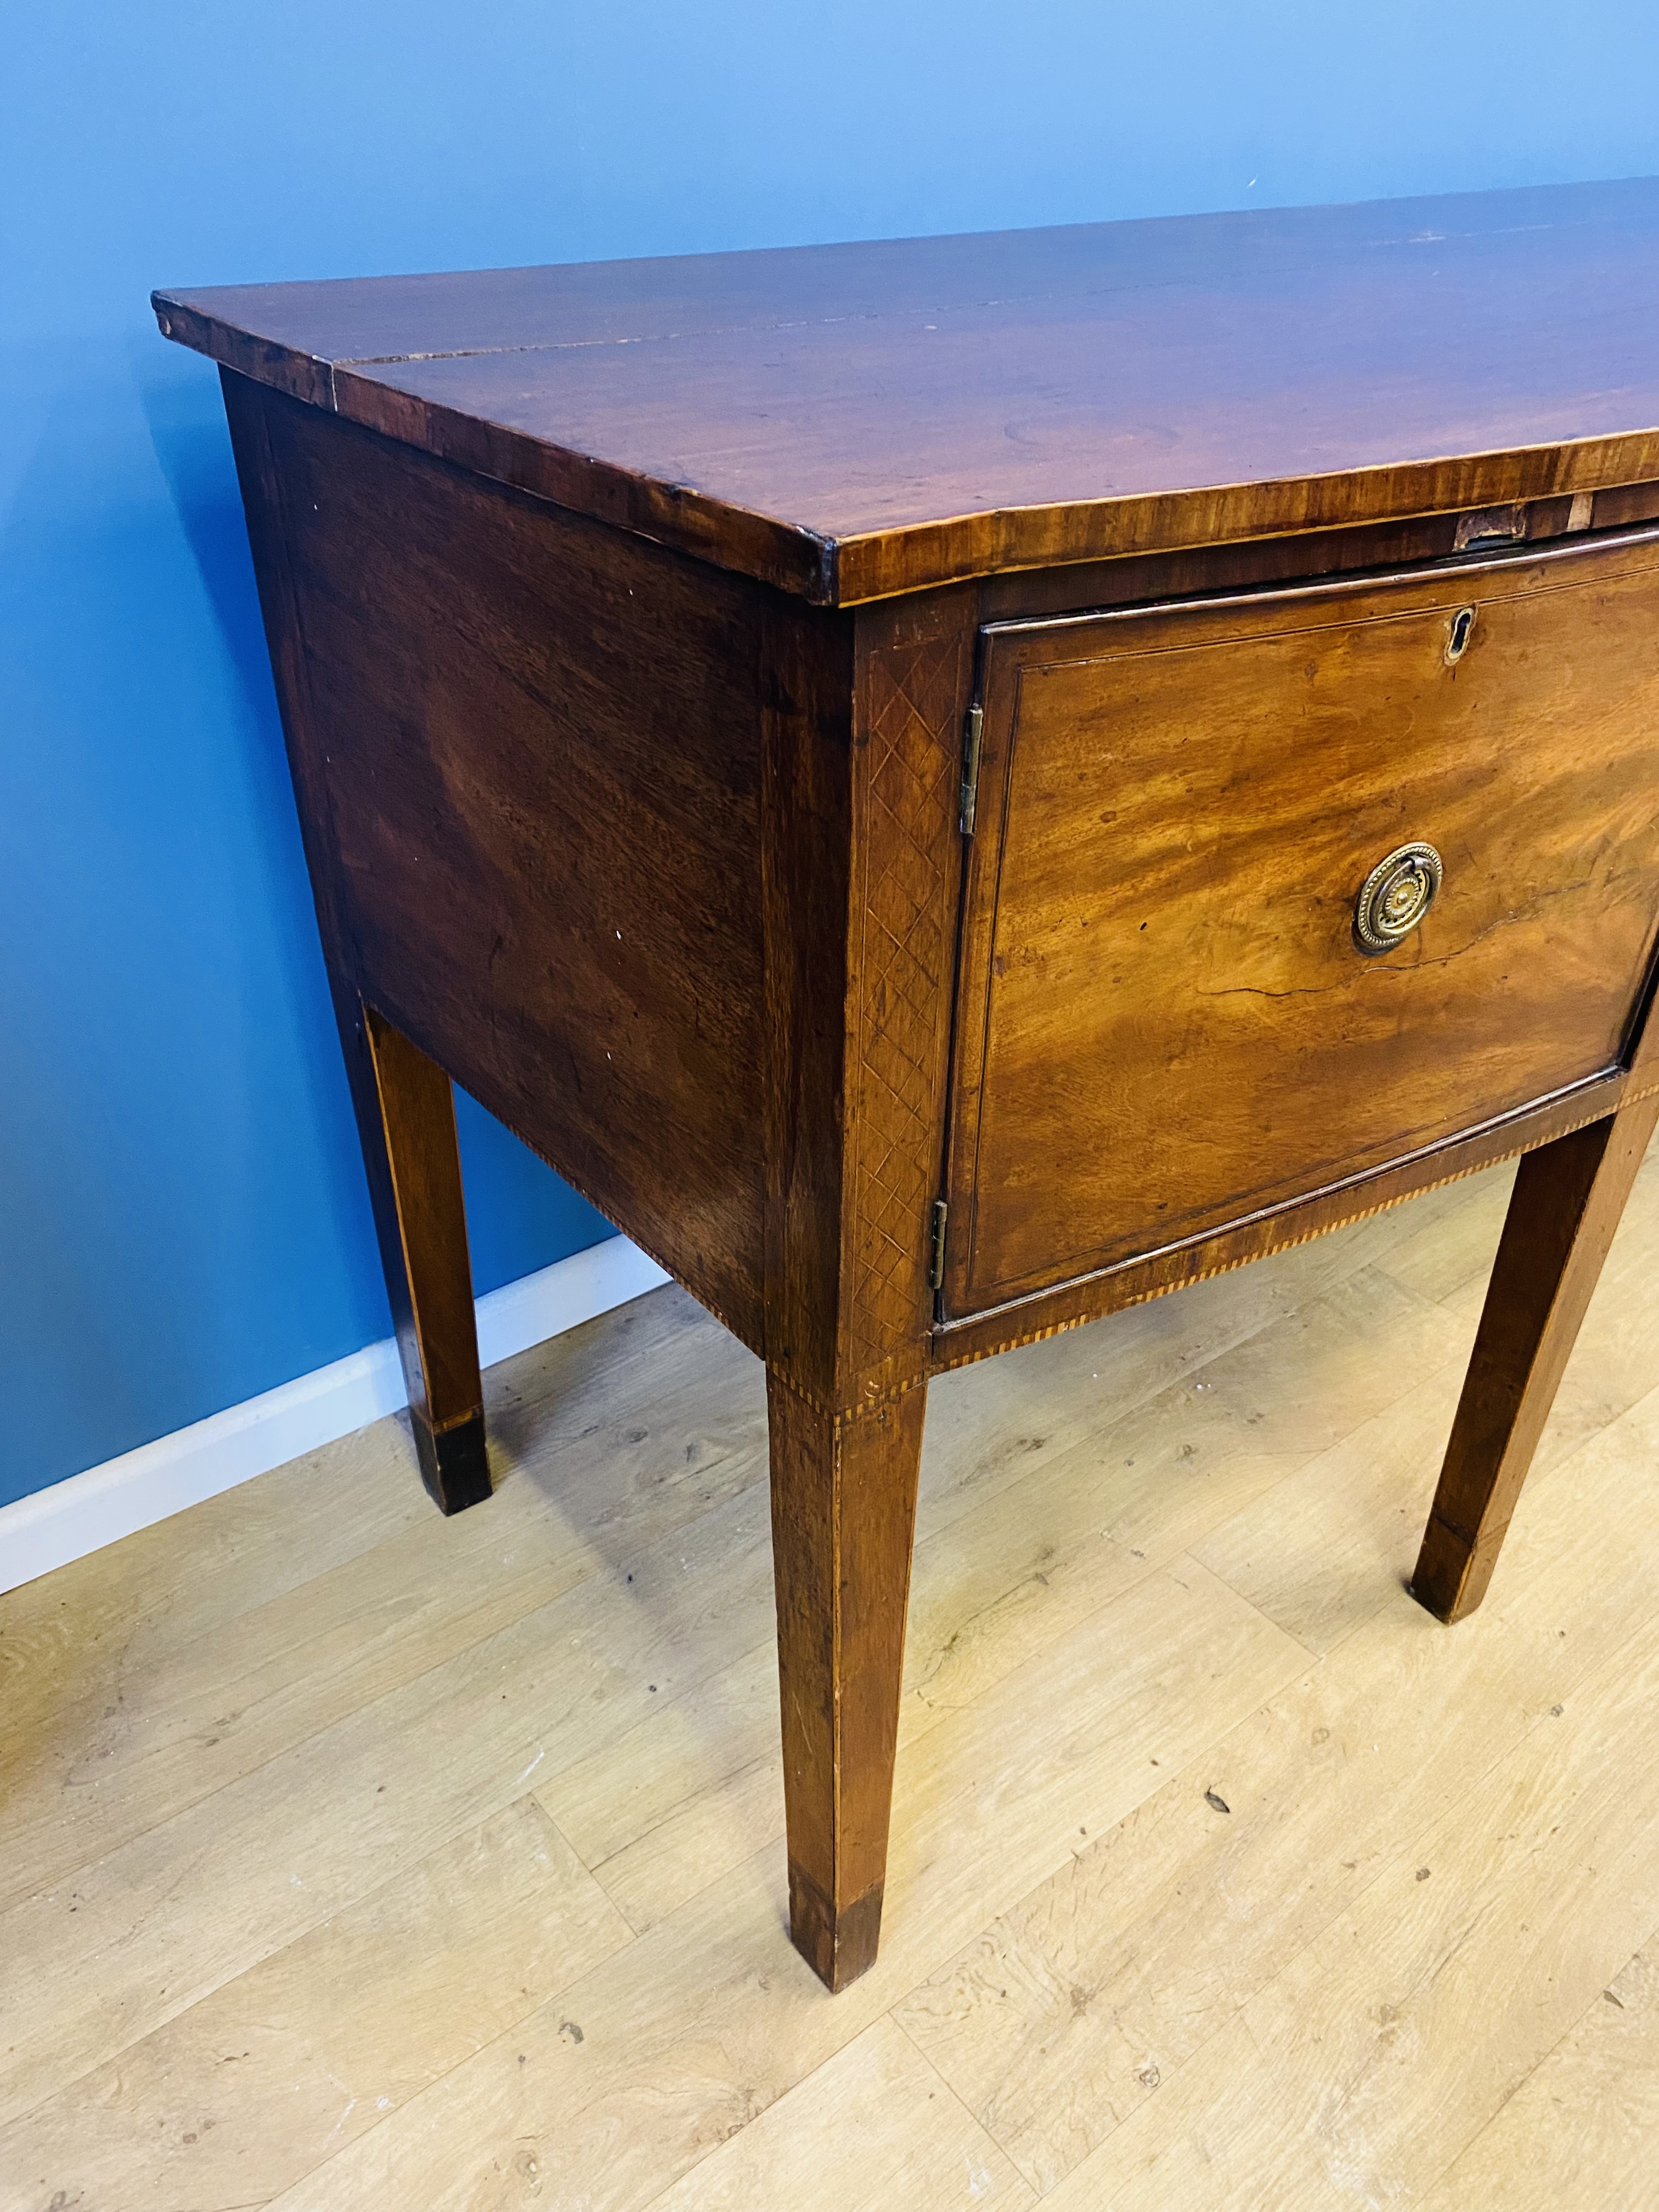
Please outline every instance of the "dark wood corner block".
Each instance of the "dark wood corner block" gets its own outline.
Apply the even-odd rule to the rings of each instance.
[[[1413,1588],[1447,1620],[1478,1604],[1659,1106],[1659,1025],[1649,1021],[1659,917],[1659,184],[1635,183],[687,259],[156,295],[162,331],[219,361],[302,825],[427,1487],[447,1512],[489,1492],[451,1079],[461,1081],[766,1360],[793,1931],[832,1989],[872,1963],[880,1925],[918,1464],[931,1376],[1212,1274],[1504,1157],[1524,1154]]]

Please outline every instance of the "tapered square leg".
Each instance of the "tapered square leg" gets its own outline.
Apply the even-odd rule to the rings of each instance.
[[[335,995],[422,1480],[441,1510],[450,1514],[490,1495],[476,1327],[452,1086],[444,1072],[343,982],[336,982]]]
[[[839,1418],[810,1406],[775,1375],[769,1376],[772,1493],[792,1938],[831,1990],[842,1989],[873,1964],[880,1927],[925,1393],[921,1385],[876,1410]]]
[[[1510,1517],[1629,1192],[1659,1115],[1658,1094],[1524,1155],[1519,1166],[1474,1350],[1411,1589],[1425,1607],[1449,1623],[1474,1611],[1486,1593]]]

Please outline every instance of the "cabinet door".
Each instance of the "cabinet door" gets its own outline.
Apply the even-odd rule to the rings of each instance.
[[[1654,952],[1659,895],[1659,543],[1651,534],[1388,578],[987,629],[977,824],[969,850],[953,1082],[945,1310],[967,1315],[1273,1211],[1492,1122],[1616,1066],[1632,1036]],[[1376,894],[1382,951],[1356,933],[1356,901],[1381,862],[1404,846],[1430,847],[1437,863],[1403,861]],[[1386,931],[1421,914],[1396,943]]]

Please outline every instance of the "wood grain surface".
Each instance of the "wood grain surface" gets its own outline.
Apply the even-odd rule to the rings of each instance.
[[[985,729],[964,926],[945,1286],[947,1313],[964,1316],[1314,1193],[1617,1068],[1645,993],[1659,913],[1659,573],[1651,541],[1613,539],[1438,574],[990,631],[984,676]],[[1431,842],[1445,860],[1445,884],[1421,924],[1392,952],[1368,958],[1352,933],[1355,895],[1373,865],[1412,838]],[[1450,625],[1462,608],[1474,611],[1467,650],[1449,659]]]
[[[1334,208],[1268,210],[1047,230],[546,269],[157,294],[163,331],[252,377],[575,509],[814,599],[848,604],[974,574],[1583,491],[1659,477],[1659,185],[1644,179]]]
[[[970,607],[956,593],[876,623],[849,667],[848,617],[795,618],[769,633],[763,783],[768,1194],[767,1358],[791,1929],[797,1944],[831,1989],[841,1990],[873,1964],[882,1910],[905,1617],[933,1311],[930,1223],[939,1167],[958,868],[955,821],[958,718],[971,673]]]
[[[358,1004],[362,1044],[341,1024],[349,1059],[364,1051],[372,1072],[374,1099],[364,1101],[360,1126],[418,1455],[427,1489],[447,1514],[489,1496],[474,1302],[452,1086],[447,1074],[373,1010]]]
[[[853,2034],[921,1965],[1054,1870],[1049,1814],[1085,1772],[1079,1837],[1136,1802],[1102,1756],[1085,1654],[1048,1662],[1024,1632],[945,1644],[918,1705],[901,1679],[929,1376],[1273,1252],[1529,1146],[1475,1375],[1444,1529],[1488,1567],[1548,1411],[1659,1091],[1659,1032],[1642,1033],[1659,898],[1659,556],[1638,530],[1659,501],[1659,183],[567,269],[157,296],[163,332],[219,357],[326,959],[337,999],[426,1480],[447,1509],[488,1489],[448,1077],[462,1082],[765,1359],[771,1511],[714,1476],[708,1525],[656,1537],[624,1574],[637,1608],[626,1679],[604,1668],[526,1744],[508,1680],[545,1634],[589,1647],[595,1591],[564,1582],[529,1622],[509,1571],[471,1672],[441,1606],[437,1658],[415,1679],[392,1633],[393,1733],[450,1741],[428,1854],[463,1801],[496,1814],[544,1765],[637,1926],[601,2039],[668,2060],[652,1978],[673,1944],[700,1965],[721,2049],[776,1914],[832,1989],[861,1979]],[[1203,1735],[1200,1679],[1238,1721],[1304,1650],[1207,1564],[1121,1571],[1116,1630],[1141,1656],[1107,1698],[1153,1766]],[[746,1753],[732,1817],[647,1775],[656,1821],[620,1814],[600,1767],[658,1697],[776,1726],[749,1602],[775,1591],[782,1787]],[[544,2109],[514,2136],[510,2169],[535,2197],[606,2143],[605,2203],[673,2190],[633,2075],[592,2051],[579,2142]],[[70,2008],[83,2058],[114,2018],[161,2025],[211,1981],[155,1983],[167,1918],[115,1960],[104,1868],[82,1940],[113,1987]],[[821,2029],[795,2045],[745,2015],[762,2085],[688,2084],[677,2126],[700,2156],[843,2045]],[[1446,884],[1403,947],[1367,962],[1352,942],[1354,891],[1385,849],[1413,837],[1443,850]],[[451,2207],[480,2203],[465,2173],[423,2170],[421,2142],[369,2128],[347,2196]],[[884,2033],[821,2090],[915,2116],[927,2077]],[[727,1546],[726,1584],[707,1620],[653,1614],[701,1541]],[[747,2190],[788,2140],[781,2123],[710,2171],[715,2197]],[[907,1728],[927,1818],[891,1857],[888,1815]],[[237,1778],[245,1844],[311,1768]],[[583,2029],[526,2016],[519,2065],[566,2069]],[[964,1889],[941,1838],[965,1826],[1003,1854],[995,1881]],[[976,824],[963,815],[963,717],[979,682],[986,715]],[[173,1753],[155,1782],[167,1850],[195,1847]],[[774,1817],[788,1830],[781,1887],[732,1843]],[[40,2091],[33,1990],[3,2111]],[[1018,2202],[975,2119],[969,2169]],[[488,2061],[477,2092],[493,2129],[516,2078]],[[1342,1308],[1352,1326],[1402,1296],[1371,1280]],[[1023,1678],[1020,1710],[986,1718],[980,1687]],[[883,1899],[903,1893],[905,1933],[876,1960]],[[987,1557],[1030,1555],[1005,1501]],[[385,1836],[391,1808],[361,1801],[358,1832]],[[292,1897],[265,1936],[310,1924]],[[1089,1581],[1062,1569],[1059,1620]]]
[[[919,1468],[927,1391],[914,1389],[874,1413],[844,1419],[806,1404],[775,1376],[768,1386],[785,1805],[789,1838],[790,1923],[794,1943],[830,1990],[840,1990],[874,1965],[881,1923]]]
[[[441,1522],[421,1493],[403,1424],[391,1419],[0,1599],[7,1717],[0,1752],[0,2204],[8,2212],[273,2204],[665,2212],[728,2204],[969,2212],[983,2204],[1216,2206],[1424,2202],[1437,2212],[1638,2206],[1651,2167],[1659,1854],[1652,1708],[1659,1608],[1659,1178],[1639,1176],[1483,1608],[1449,1634],[1404,1593],[1511,1180],[1502,1168],[1239,1273],[934,1383],[922,1467],[882,1958],[835,2001],[788,1948],[762,1365],[672,1287],[486,1373],[499,1489],[489,1507]]]
[[[1413,1594],[1443,1620],[1460,1620],[1481,1602],[1559,1382],[1630,1191],[1659,1118],[1659,1094],[1651,1094],[1618,1113],[1530,1153],[1521,1160],[1479,1330],[1413,1579]]]
[[[319,899],[338,937],[337,961],[366,998],[758,1349],[763,1340],[764,1165],[758,1071],[762,1066],[760,591],[525,499],[232,375],[227,396],[258,532],[283,537],[287,589],[265,599]],[[780,599],[779,617],[813,617]]]

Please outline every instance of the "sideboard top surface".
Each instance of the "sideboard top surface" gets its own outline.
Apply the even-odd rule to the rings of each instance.
[[[1659,477],[1659,179],[903,240],[501,270],[231,287],[154,295],[162,331],[252,378],[532,493],[823,603],[844,605],[979,574],[1579,491]]]

